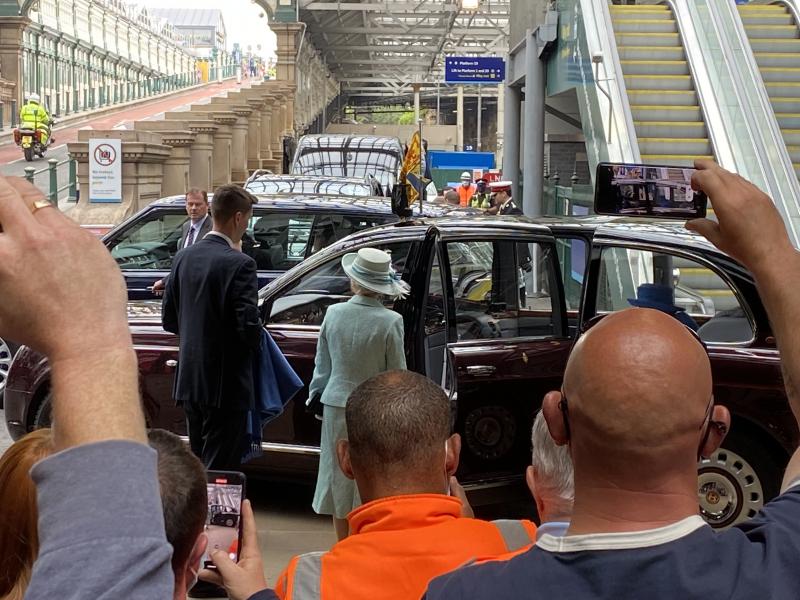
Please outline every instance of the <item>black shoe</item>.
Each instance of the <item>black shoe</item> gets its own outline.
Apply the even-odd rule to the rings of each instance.
[[[191,598],[228,598],[227,592],[221,587],[215,584],[203,581],[198,581],[189,591],[187,595]]]

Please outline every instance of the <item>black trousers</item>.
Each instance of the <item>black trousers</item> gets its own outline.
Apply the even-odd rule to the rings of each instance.
[[[187,420],[187,427],[192,452],[201,460],[207,469],[218,470],[239,470],[246,443],[247,420],[248,412],[240,410],[232,410],[213,407],[199,406],[184,406]]]

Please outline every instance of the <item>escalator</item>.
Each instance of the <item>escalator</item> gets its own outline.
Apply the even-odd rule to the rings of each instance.
[[[737,7],[757,63],[796,173],[800,178],[800,29],[791,10],[783,3],[768,5],[741,5]]]
[[[691,166],[696,157],[713,157],[713,151],[677,22],[671,8],[666,5],[614,5],[609,7],[620,60],[642,162],[683,166]]]

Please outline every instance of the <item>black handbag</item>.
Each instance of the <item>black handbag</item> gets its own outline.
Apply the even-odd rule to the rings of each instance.
[[[306,412],[315,416],[316,419],[322,420],[324,406],[321,402],[321,395],[322,394],[318,393],[313,396],[309,397],[306,402]]]

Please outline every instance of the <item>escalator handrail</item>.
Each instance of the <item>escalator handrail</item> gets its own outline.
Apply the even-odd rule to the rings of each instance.
[[[752,140],[757,150],[756,154],[763,179],[764,191],[773,198],[790,232],[793,242],[797,245],[800,240],[800,233],[795,222],[800,204],[800,185],[760,70],[738,9],[733,0],[709,3],[711,20],[715,28],[732,75],[735,81],[734,90]],[[738,43],[743,50],[743,61],[735,59],[728,37],[720,33],[722,29],[719,20],[723,18],[722,11],[727,11],[726,17],[738,25],[735,29]],[[743,96],[745,88],[743,76],[754,82],[759,111],[766,122],[766,128],[755,122],[756,117]],[[779,161],[771,160],[767,148],[774,148],[778,155]],[[787,203],[792,203],[796,208],[795,215],[789,214],[786,208]],[[795,12],[790,3],[796,0],[783,0],[791,11]],[[800,24],[800,18],[796,22]]]
[[[609,128],[607,133],[613,137],[609,145],[616,143],[619,150],[617,155],[609,157],[611,161],[641,163],[641,157],[628,95],[615,36],[610,10],[607,2],[594,0],[580,0],[584,21],[584,28],[588,35],[590,29],[596,33],[599,50],[603,56],[602,64],[614,118],[614,128],[610,122],[605,125]],[[586,39],[590,54],[594,50]],[[600,85],[595,81],[595,88]],[[598,95],[603,93],[598,90]]]
[[[796,25],[800,28],[800,0],[780,0],[780,2],[784,4],[792,14],[794,18]]]

